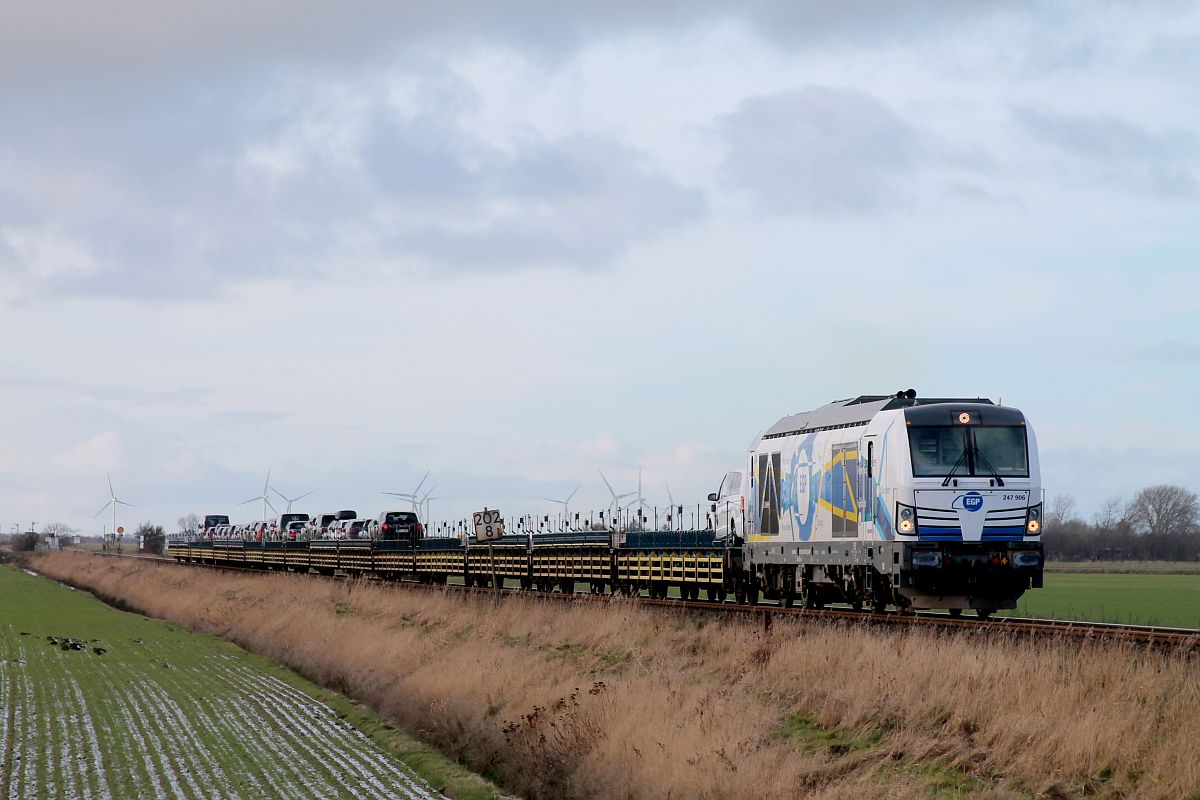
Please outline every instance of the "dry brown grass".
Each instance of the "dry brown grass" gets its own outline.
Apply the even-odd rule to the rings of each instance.
[[[531,595],[494,602],[462,593],[327,582],[287,575],[244,575],[63,553],[38,557],[38,569],[150,614],[224,637],[370,704],[453,756],[525,796],[617,798],[952,797],[1186,797],[1200,790],[1200,669],[1187,657],[1123,647],[776,622],[768,634],[750,620],[705,618],[647,608],[628,601],[565,604]]]

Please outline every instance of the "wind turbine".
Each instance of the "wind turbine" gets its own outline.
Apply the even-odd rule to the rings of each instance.
[[[624,508],[629,508],[637,505],[640,512],[650,505],[645,500],[642,493],[642,471],[639,467],[638,476],[638,486],[636,494],[636,499],[631,501],[624,506]],[[630,494],[635,494],[631,492]]]
[[[432,500],[447,499],[443,496],[431,496],[437,484],[434,484],[426,493],[419,502],[421,509],[418,517],[424,520],[424,524],[428,529],[431,519],[429,509]]]
[[[419,503],[420,497],[419,492],[425,481],[430,476],[430,471],[427,471],[421,480],[411,493],[390,492],[386,491],[382,492],[383,494],[411,500],[414,513],[419,511]]]
[[[563,519],[570,526],[569,507],[570,502],[581,487],[577,486],[567,497],[565,500],[558,500],[551,498],[542,498],[546,501],[562,505],[563,509]]]
[[[275,507],[270,502],[267,494],[270,489],[269,484],[270,470],[269,468],[261,495],[240,503],[242,505],[261,500],[263,501],[263,513],[262,522],[267,521],[267,508],[270,507],[272,511],[276,511]]]
[[[113,513],[113,524],[112,531],[114,538],[117,534],[117,526],[116,519],[117,505],[124,505],[134,509],[135,506],[115,497],[115,493],[112,486],[110,474],[106,473],[106,477],[108,481],[108,485],[110,492],[110,499],[93,517],[97,518],[111,505]]]
[[[273,487],[271,487],[271,491],[273,491],[284,500],[287,501],[287,506],[284,513],[290,513],[291,511],[292,503],[304,498],[312,494],[312,491],[307,492],[299,496],[292,498],[287,497],[284,494]]]
[[[603,474],[603,472],[598,470],[600,475],[612,497],[609,507],[610,515],[621,507],[621,500],[626,497],[633,496],[633,492],[622,493],[620,494],[616,493],[611,484]]]

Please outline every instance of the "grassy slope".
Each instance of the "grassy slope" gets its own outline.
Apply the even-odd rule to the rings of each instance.
[[[1044,577],[1044,589],[1027,591],[1020,600],[1015,615],[1037,617],[1200,628],[1200,575],[1172,574],[1123,574],[1047,572]]]
[[[529,595],[494,602],[457,593],[326,581],[294,576],[237,575],[187,567],[64,555],[40,560],[45,568],[134,603],[148,611],[231,639],[366,701],[445,750],[529,796],[623,798],[862,797],[1189,796],[1200,787],[1200,679],[1190,658],[1121,647],[776,622],[768,633],[754,619],[716,619],[652,609],[624,601],[560,604]]]
[[[216,638],[186,631],[175,625],[113,610],[89,595],[0,566],[0,668],[8,711],[5,765],[0,780],[0,797],[65,797],[88,795],[116,797],[240,795],[244,797],[351,797],[349,786],[373,778],[388,787],[403,783],[403,768],[340,719],[374,735],[387,751],[426,777],[436,788],[449,787],[460,798],[496,797],[486,784],[400,732],[384,719],[283,669]],[[64,649],[47,641],[47,636],[85,641],[84,650]],[[337,715],[323,712],[312,698],[325,702]]]

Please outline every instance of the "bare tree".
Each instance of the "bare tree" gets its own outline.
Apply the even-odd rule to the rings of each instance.
[[[1054,496],[1050,503],[1045,518],[1046,527],[1050,529],[1061,528],[1065,523],[1076,519],[1076,502],[1072,495],[1066,494],[1059,494]]]
[[[1129,510],[1130,505],[1118,495],[1103,502],[1093,518],[1093,526],[1099,530],[1117,531],[1128,527]]]
[[[201,522],[200,516],[195,513],[190,513],[178,519],[177,523],[179,528],[179,533],[188,536],[192,536],[199,530]]]
[[[1163,484],[1145,488],[1136,495],[1129,506],[1128,517],[1135,530],[1144,534],[1157,534],[1176,535],[1193,533],[1200,518],[1200,505],[1196,493],[1179,486]]]
[[[67,541],[73,536],[76,531],[66,523],[56,522],[46,524],[43,528],[42,534],[47,537],[53,536],[61,542]]]

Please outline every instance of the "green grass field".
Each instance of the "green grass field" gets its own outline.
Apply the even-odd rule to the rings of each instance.
[[[1200,628],[1200,575],[1174,574],[1126,574],[1045,572],[1043,589],[1028,590],[1020,600],[1017,611],[1008,614],[1018,616]]]
[[[387,752],[360,731],[372,716],[344,701],[326,703],[330,695],[292,674],[220,640],[105,606],[89,595],[5,566],[0,571],[0,798],[343,798],[405,798],[441,796],[394,755],[407,749],[415,760],[438,761],[420,745],[394,740]],[[374,718],[381,730],[392,727]]]

